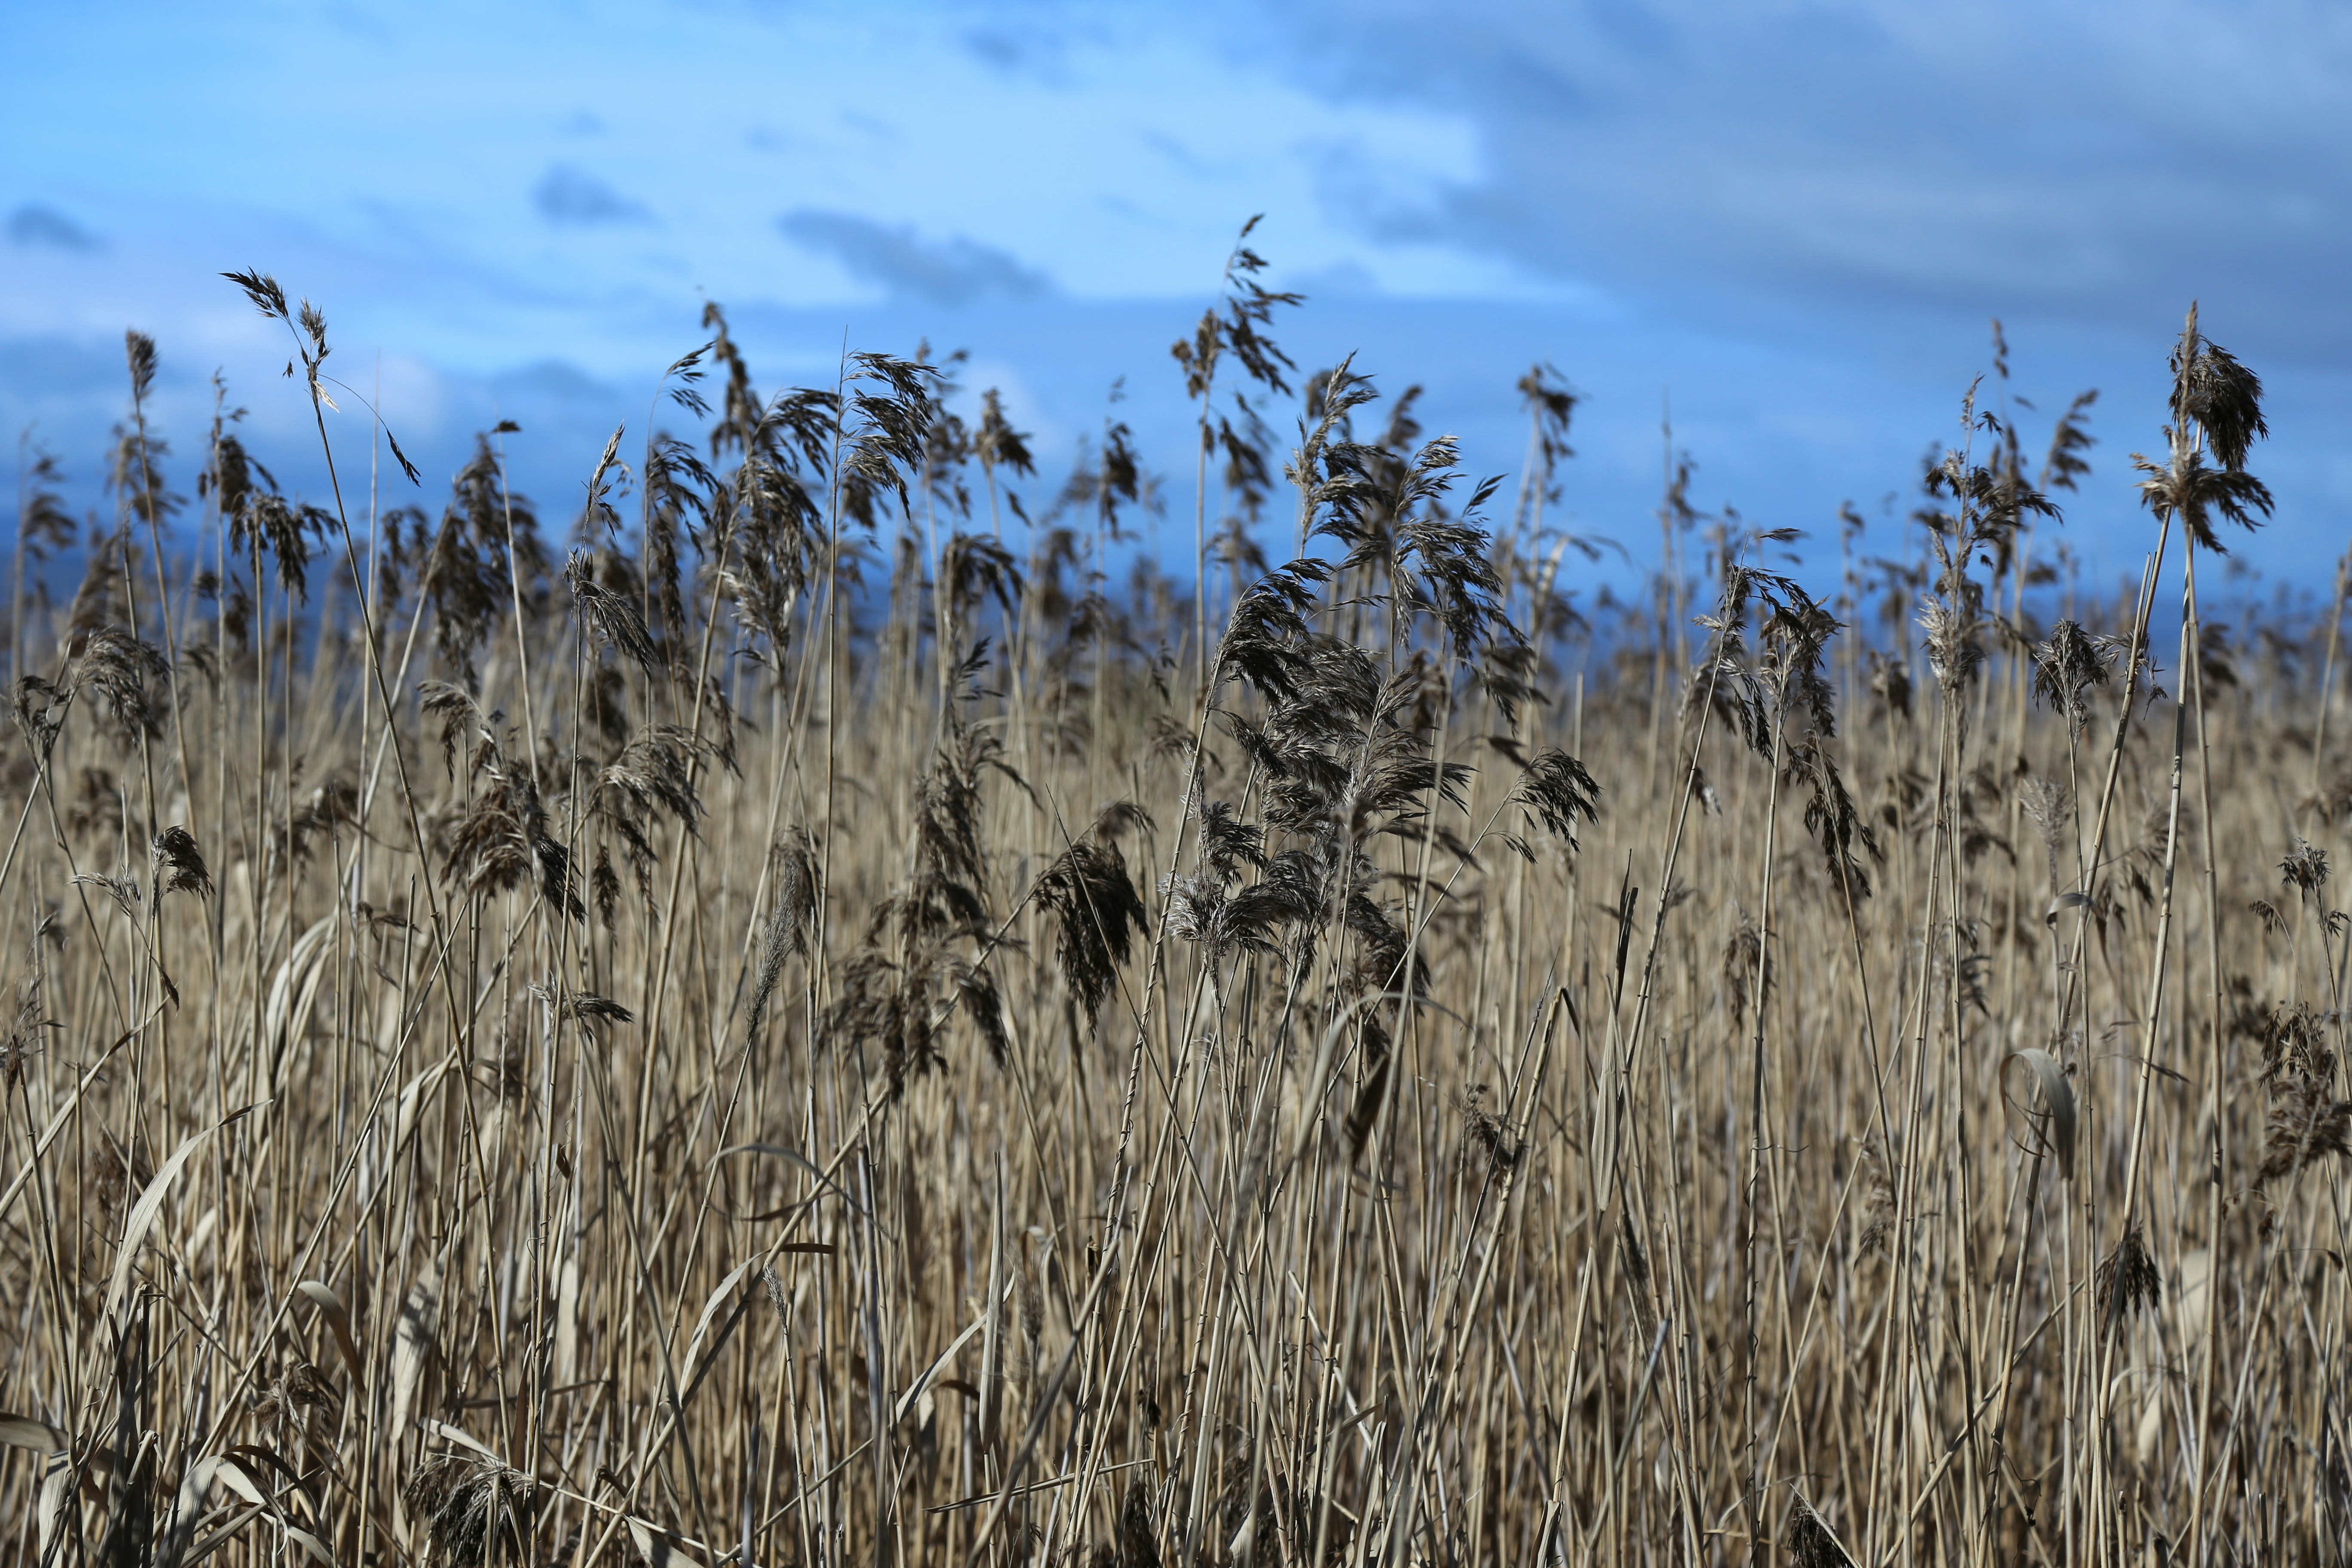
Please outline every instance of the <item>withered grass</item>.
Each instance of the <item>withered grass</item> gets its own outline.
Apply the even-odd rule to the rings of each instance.
[[[2200,616],[2194,573],[2271,506],[2248,468],[2264,427],[2256,377],[2189,321],[2172,356],[2170,426],[2143,458],[2147,563],[2117,594],[2073,575],[2056,501],[2095,483],[2087,395],[2032,437],[2001,344],[1907,523],[1847,521],[1843,577],[1786,568],[1788,537],[1695,509],[1690,465],[1669,451],[1655,591],[1627,604],[1579,585],[1592,544],[1557,527],[1575,396],[1548,366],[1528,374],[1525,472],[1474,484],[1454,446],[1352,363],[1306,375],[1276,345],[1286,310],[1244,245],[1178,365],[1198,413],[1190,579],[1150,565],[1162,485],[1115,419],[1056,493],[992,390],[964,401],[961,359],[851,354],[834,386],[763,395],[719,311],[662,381],[648,434],[594,454],[576,518],[511,493],[504,428],[485,435],[440,504],[332,366],[326,319],[258,273],[234,281],[283,329],[334,470],[324,497],[284,496],[229,407],[179,457],[147,423],[156,345],[131,337],[129,406],[78,594],[49,604],[33,569],[75,539],[55,459],[29,462],[19,533],[0,916],[10,993],[0,1057],[0,1552],[39,1564],[1202,1563],[2341,1562],[2352,1539],[2343,996],[2347,931],[2329,876],[2352,810],[2332,618],[2231,631]]]

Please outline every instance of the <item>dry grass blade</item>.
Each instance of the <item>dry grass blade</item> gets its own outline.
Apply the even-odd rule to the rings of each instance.
[[[125,1216],[113,1268],[104,1297],[110,1314],[120,1314],[128,1300],[130,1283],[147,1237],[179,1176],[209,1138],[249,1114],[256,1107],[246,1107],[183,1142],[147,1184]]]
[[[2048,1129],[2047,1150],[2056,1155],[2062,1175],[2069,1180],[2073,1178],[2077,1114],[2074,1094],[2065,1070],[2049,1052],[2035,1047],[2013,1052],[2008,1059],[2024,1062],[2032,1074]]]
[[[318,1308],[329,1324],[337,1344],[356,1385],[363,1385],[367,1382],[365,1367],[352,1331],[350,1318],[341,1299],[331,1288],[318,1280],[303,1280],[297,1287],[298,1292]]]

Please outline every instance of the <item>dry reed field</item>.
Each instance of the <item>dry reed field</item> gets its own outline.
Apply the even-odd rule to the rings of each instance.
[[[283,330],[332,483],[284,496],[229,407],[168,454],[148,415],[155,346],[131,335],[125,417],[79,592],[52,605],[29,584],[81,531],[36,467],[20,513],[0,917],[12,1010],[0,1060],[0,1519],[10,1560],[37,1564],[1617,1563],[1944,1564],[2342,1562],[2352,1529],[2342,984],[2347,931],[2329,871],[2352,801],[2336,619],[2236,637],[2198,612],[2231,530],[2262,521],[2260,382],[2189,320],[2169,359],[2170,425],[2094,472],[2087,396],[2053,422],[2008,394],[2004,362],[1969,394],[1918,507],[1809,585],[1777,535],[1696,511],[1667,464],[1653,590],[1631,602],[1577,590],[1589,546],[1557,527],[1574,395],[1534,372],[1521,471],[1486,483],[1358,366],[1303,374],[1276,345],[1285,310],[1245,247],[1179,359],[1202,443],[1160,479],[1114,423],[1061,484],[956,363],[849,354],[835,385],[768,395],[712,310],[637,434],[580,457],[585,500],[538,511],[509,489],[497,430],[438,502],[334,370],[326,320],[258,273],[235,281]],[[2054,497],[2137,484],[2146,567],[2120,594],[2071,578]]]

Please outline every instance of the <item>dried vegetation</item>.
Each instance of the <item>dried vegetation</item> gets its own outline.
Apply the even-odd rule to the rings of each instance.
[[[1688,462],[1669,462],[1654,594],[1633,605],[1574,588],[1580,541],[1549,522],[1576,399],[1548,369],[1528,376],[1528,466],[1515,483],[1461,481],[1456,449],[1353,364],[1303,375],[1276,343],[1284,310],[1245,244],[1177,361],[1198,411],[1193,595],[1129,550],[1170,492],[1113,422],[1055,496],[992,391],[966,401],[955,361],[849,355],[835,387],[763,396],[719,312],[661,382],[663,430],[605,446],[566,539],[510,488],[493,431],[434,510],[387,437],[386,496],[354,486],[368,425],[335,408],[326,321],[257,273],[235,280],[287,333],[340,480],[311,502],[284,496],[221,408],[184,502],[145,414],[156,349],[132,335],[130,407],[79,592],[51,605],[26,566],[73,543],[54,462],[31,463],[20,517],[0,916],[11,997],[0,1058],[0,1551],[40,1564],[1297,1563],[2340,1562],[2347,1537],[2346,919],[2332,903],[2352,784],[2333,696],[2337,623],[2238,641],[2199,617],[2194,573],[2271,502],[2246,466],[2264,428],[2255,376],[2188,322],[2160,454],[2139,458],[2150,552],[2120,597],[2076,583],[2052,497],[2093,482],[2085,395],[2026,454],[2003,349],[1891,552],[1808,589],[1772,533],[1694,510]]]

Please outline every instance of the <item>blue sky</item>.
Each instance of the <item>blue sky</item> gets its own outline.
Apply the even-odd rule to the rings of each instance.
[[[216,274],[257,266],[327,310],[341,376],[373,394],[437,490],[478,426],[516,417],[515,465],[551,511],[566,509],[614,422],[639,430],[659,368],[695,342],[702,300],[725,303],[764,386],[828,381],[840,347],[969,349],[968,384],[1000,386],[1056,477],[1112,394],[1179,494],[1189,489],[1179,382],[1165,348],[1206,302],[1236,226],[1255,212],[1276,282],[1311,296],[1281,335],[1306,368],[1353,350],[1386,387],[1425,384],[1424,422],[1462,436],[1472,469],[1508,469],[1524,444],[1510,384],[1532,360],[1549,360],[1585,395],[1564,501],[1574,526],[1649,553],[1664,409],[1699,467],[1699,500],[1833,538],[1836,506],[1907,490],[1927,445],[1955,435],[1958,395],[1988,362],[1988,318],[2007,322],[2018,392],[2048,411],[2098,385],[2095,480],[2069,512],[2072,546],[2110,580],[2142,549],[2125,454],[2157,442],[2164,353],[2186,303],[2271,383],[2273,437],[2255,463],[2281,498],[2279,521],[2240,552],[2273,584],[2324,578],[2352,521],[2352,11],[2315,3],[1586,0],[1582,3],[1060,0],[857,5],[727,0],[173,5],[93,1],[15,16],[0,89],[0,425],[47,439],[85,481],[122,402],[121,331],[135,324],[162,344],[161,424],[194,452],[217,368],[251,414],[257,448],[310,473],[284,343]],[[367,445],[353,404],[337,438]]]

